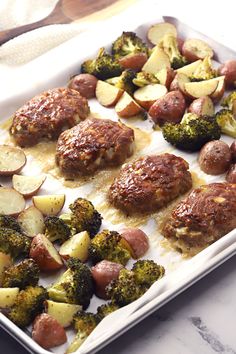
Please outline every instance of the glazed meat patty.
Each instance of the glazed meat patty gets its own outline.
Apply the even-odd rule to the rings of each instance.
[[[81,96],[79,92],[68,88],[55,88],[42,93],[36,96],[15,112],[12,124],[10,128],[10,132],[19,146],[31,146],[37,144],[40,140],[47,139],[53,140],[57,139],[61,132],[77,124],[88,116],[89,112],[89,108],[87,99]]]
[[[164,236],[170,240],[176,248],[188,254],[193,255],[214,242],[235,228],[236,228],[236,184],[224,183],[213,183],[208,185],[204,185],[194,190],[182,201],[178,204],[167,218],[164,223],[162,231]]]
[[[132,129],[121,123],[112,121],[107,119],[99,119],[91,118],[62,133],[59,138],[58,141],[56,153],[56,161],[60,169],[67,174],[90,174],[106,166],[116,166],[121,164],[125,161],[127,157],[131,156],[133,152],[134,133]]]
[[[167,154],[142,157],[134,161],[123,166],[118,176],[114,181],[110,188],[108,198],[113,205],[129,214],[137,212],[149,212],[154,211],[162,207],[175,198],[189,190],[192,185],[191,173],[188,170],[189,167],[187,162],[183,159],[174,155],[165,153]]]

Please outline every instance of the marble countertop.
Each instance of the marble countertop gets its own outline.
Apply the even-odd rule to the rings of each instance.
[[[236,317],[236,270],[235,266],[236,262],[236,256],[234,256],[220,267],[150,316],[103,349],[98,354],[172,354],[212,354],[216,353],[225,354],[236,354],[236,337],[235,333]],[[3,330],[0,336],[0,353],[5,354],[27,354],[26,350],[7,334]]]

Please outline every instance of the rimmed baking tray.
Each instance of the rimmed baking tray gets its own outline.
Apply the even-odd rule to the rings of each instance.
[[[144,39],[147,29],[151,24],[163,21],[171,22],[177,27],[179,35],[184,38],[191,37],[204,39],[212,46],[216,55],[215,59],[219,62],[236,57],[236,53],[184,24],[176,18],[172,17],[155,18],[152,14],[152,19],[139,26],[137,20],[126,26],[123,22],[122,29],[119,21],[112,20],[108,21],[98,27],[94,27],[89,31],[63,44],[25,66],[18,72],[8,78],[12,85],[12,89],[0,91],[0,112],[2,121],[6,120],[19,106],[36,94],[49,88],[65,85],[69,76],[78,72],[81,62],[90,57],[94,56],[98,48],[105,45],[109,47],[113,40],[124,30],[133,30]],[[146,257],[153,259],[166,266],[167,275],[152,286],[146,294],[133,303],[111,314],[102,321],[77,352],[82,354],[94,353],[113,340],[197,281],[236,253],[236,229],[191,259],[185,259],[173,250],[165,249],[161,235],[157,231],[152,217],[141,226],[150,236],[151,249]],[[148,153],[159,153],[167,151],[183,157],[189,162],[191,171],[198,176],[198,182],[204,180],[208,183],[225,179],[206,176],[200,171],[197,162],[197,154],[184,153],[174,149],[170,150],[170,146],[162,138],[160,132],[152,132],[151,122],[138,120],[130,121],[125,122],[141,132],[151,136],[149,143],[143,146],[137,155],[144,155]],[[44,354],[49,353],[32,340],[28,330],[22,331],[4,316],[0,313],[0,323],[2,327],[28,350],[33,353],[39,353]],[[77,188],[63,187],[67,196],[67,204],[75,198],[75,193],[81,196],[90,196],[91,188],[97,186],[92,182]],[[92,110],[107,118],[117,119],[114,110],[100,107],[94,99],[90,103]],[[42,193],[49,191],[57,192],[62,186],[60,180],[55,180],[51,173]],[[123,226],[122,222],[115,222],[112,215],[108,216],[103,224],[104,227],[112,227],[118,230]],[[40,166],[34,164],[34,160],[30,158],[24,173],[32,173],[32,168],[39,172]],[[91,199],[98,208],[103,199],[93,194]],[[65,345],[51,351],[62,354],[65,350]],[[91,305],[92,311],[101,301],[95,299]],[[53,278],[43,278],[43,285],[50,283]],[[7,133],[1,129],[0,137],[5,138]],[[229,143],[232,139],[223,136],[224,141]],[[73,333],[69,333],[70,338]]]

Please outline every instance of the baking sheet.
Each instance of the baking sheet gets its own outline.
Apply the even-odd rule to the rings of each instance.
[[[95,177],[79,187],[71,189],[72,183],[68,182],[64,183],[61,178],[55,178],[56,172],[52,156],[44,155],[50,160],[47,169],[48,177],[39,194],[54,193],[61,193],[62,187],[67,197],[64,209],[78,196],[88,197],[101,212],[104,218],[102,227],[113,229],[118,231],[126,225],[136,225],[145,231],[149,236],[151,248],[144,258],[151,258],[166,267],[166,276],[151,287],[147,293],[135,302],[115,312],[103,320],[77,353],[93,353],[120,334],[126,329],[144,317],[148,313],[169,300],[215,266],[226,259],[236,251],[236,235],[235,231],[215,243],[191,259],[184,258],[177,252],[170,248],[157,229],[157,224],[163,212],[157,213],[148,218],[143,218],[142,223],[130,217],[123,222],[120,213],[112,207],[106,210],[106,191],[113,176],[117,171],[99,172]],[[87,58],[94,56],[100,46],[112,42],[124,30],[133,30],[144,39],[147,29],[152,23],[157,23],[163,19],[156,19],[136,28],[134,23],[122,29],[113,23],[113,30],[108,32],[109,21],[96,30],[96,47],[87,44],[94,42],[94,32],[91,31],[64,44],[26,66],[22,68],[19,76],[27,80],[20,91],[16,84],[13,91],[6,90],[1,97],[0,114],[3,121],[7,119],[19,106],[36,94],[46,89],[66,84],[69,76],[78,72],[79,64]],[[219,177],[207,176],[199,169],[196,153],[184,153],[174,149],[164,140],[160,131],[153,131],[151,122],[138,119],[121,120],[135,129],[136,135],[143,142],[135,153],[135,157],[149,154],[170,152],[183,157],[189,162],[191,171],[193,175],[194,186],[215,181],[224,180],[224,176]],[[4,327],[29,349],[38,353],[48,353],[31,340],[27,334],[23,332],[1,314],[0,318]],[[34,175],[41,171],[42,165],[33,158],[34,154],[30,148],[28,154],[28,162],[21,174]],[[96,100],[90,100],[91,111],[105,118],[118,120],[114,110],[101,107]],[[88,310],[95,310],[101,301],[94,297]],[[185,25],[178,23],[180,35],[188,36]],[[46,285],[52,282],[55,277],[43,277],[41,284]],[[66,344],[51,351],[62,354],[65,350]],[[6,131],[0,130],[1,141],[7,137]],[[79,52],[75,55],[75,48],[83,48],[83,54]],[[233,140],[228,137],[222,137],[228,144]],[[69,331],[69,342],[75,332]],[[194,32],[195,36],[201,38],[201,34]],[[223,48],[223,51],[227,57],[227,49]],[[133,262],[129,262],[127,268],[131,267]],[[6,178],[2,183],[6,185]]]

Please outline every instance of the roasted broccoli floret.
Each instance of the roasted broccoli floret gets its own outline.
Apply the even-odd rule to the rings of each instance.
[[[143,42],[141,38],[140,38],[133,32],[123,32],[122,35],[115,40],[112,45],[112,53],[114,57],[118,59],[130,54],[134,54],[142,52],[148,54],[148,50],[147,45]]]
[[[125,69],[119,77],[114,77],[107,80],[106,81],[110,84],[116,86],[116,87],[125,91],[132,95],[136,88],[136,87],[133,82],[133,78],[134,79],[136,75],[135,72],[129,69]]]
[[[17,296],[15,303],[11,308],[8,314],[8,316],[16,325],[20,327],[24,327],[28,326],[39,313],[42,312],[44,302],[47,298],[47,293],[46,289],[41,286],[35,286],[37,287],[28,286],[25,290],[21,290]]]
[[[82,344],[87,338],[90,334],[95,328],[99,322],[99,320],[95,314],[88,312],[82,311],[78,311],[74,316],[74,327],[77,332],[77,333],[74,339],[68,348],[66,352],[67,353],[71,353],[76,351]]]
[[[124,306],[136,300],[144,294],[147,289],[147,288],[139,285],[136,280],[135,276],[133,272],[126,269],[121,269],[119,276],[117,280],[113,280],[107,287],[106,290],[108,297],[109,298],[118,305],[120,306]]]
[[[60,217],[70,228],[72,234],[78,233],[84,231],[88,231],[88,232],[92,238],[99,230],[101,225],[102,219],[101,215],[96,210],[91,202],[83,198],[77,198],[69,207],[72,213],[62,214]]]
[[[159,81],[154,74],[146,72],[139,72],[138,74],[137,72],[135,79],[134,77],[133,82],[136,86],[141,87],[151,84],[158,84],[159,82]]]
[[[165,124],[162,128],[163,137],[170,143],[180,149],[190,151],[195,151],[199,150],[207,142],[213,140],[218,140],[221,134],[221,130],[219,126],[216,121],[216,117],[204,116],[199,117],[196,114],[186,113],[183,118],[179,124],[173,124],[169,123]]]
[[[232,92],[222,100],[221,105],[222,106],[227,108],[231,110],[233,109],[233,103],[236,99],[236,91],[234,91]]]
[[[31,242],[29,238],[23,234],[15,230],[9,228],[1,227],[0,230],[0,250],[1,252],[9,254],[13,259],[17,258],[19,255],[23,256],[28,255],[30,247]]]
[[[44,234],[51,242],[58,241],[62,243],[68,239],[70,237],[71,233],[69,226],[65,223],[62,219],[55,216],[50,216],[46,217],[44,222],[45,224],[45,230]]]
[[[105,80],[112,77],[119,76],[122,72],[122,68],[121,66],[116,59],[114,59],[111,55],[106,53],[104,48],[101,48],[98,53],[97,57],[94,59],[90,59],[85,61],[81,66],[81,72],[84,73],[88,73],[93,75],[97,77],[98,79]]]
[[[55,301],[68,303],[73,304],[78,304],[83,306],[83,308],[87,308],[90,302],[90,300],[94,292],[94,287],[92,275],[90,270],[88,266],[82,263],[78,259],[72,258],[68,262],[68,270],[64,272],[58,280],[50,287],[48,289],[49,298]]]
[[[21,289],[23,289],[30,285],[35,287],[38,283],[39,279],[39,269],[36,263],[33,259],[26,259],[24,260],[18,264],[10,267],[4,271],[3,276],[2,283],[2,287],[8,288],[9,287],[18,287]]]
[[[187,64],[187,61],[184,56],[181,55],[179,51],[178,46],[177,40],[175,36],[169,33],[167,34],[166,34],[160,42],[159,45],[169,57],[171,63],[171,67],[174,69],[177,69]]]
[[[216,113],[216,120],[221,129],[222,133],[223,133],[230,136],[234,138],[236,138],[236,120],[233,115],[232,111],[228,109],[223,109]]]
[[[93,263],[95,264],[100,261],[105,259],[113,262],[123,264],[121,265],[126,265],[131,256],[128,246],[125,240],[121,236],[120,234],[114,231],[104,230],[99,233],[93,238],[89,247],[89,256]]]
[[[16,220],[16,219],[10,216],[4,215],[0,215],[0,228],[7,228],[20,232],[22,232],[21,228],[19,224]]]
[[[119,309],[119,306],[113,302],[109,302],[109,303],[104,304],[98,307],[96,315],[100,322],[104,317],[105,317],[109,315],[111,313]]]
[[[208,80],[216,77],[217,75],[217,74],[216,70],[213,69],[211,60],[210,56],[206,56],[201,63],[190,77],[190,80],[193,81],[199,81]]]
[[[148,288],[156,281],[161,278],[162,278],[165,273],[165,268],[160,265],[156,264],[153,260],[138,260],[133,266],[132,270],[134,274],[137,283]]]

